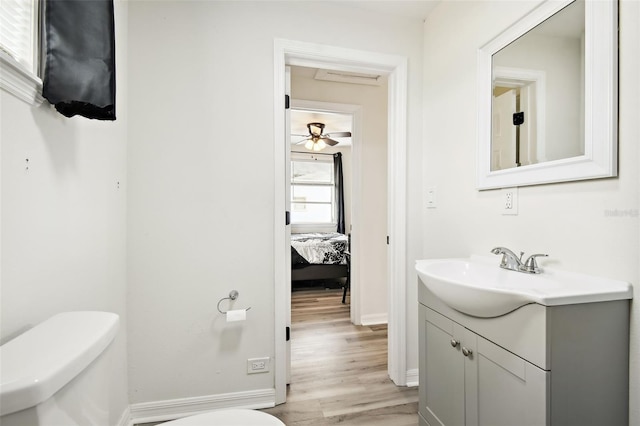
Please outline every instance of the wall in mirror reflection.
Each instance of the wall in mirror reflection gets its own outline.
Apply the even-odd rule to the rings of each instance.
[[[492,56],[493,89],[492,110],[492,150],[491,167],[492,171],[584,155],[584,46],[585,22],[583,1],[576,1],[502,49]]]

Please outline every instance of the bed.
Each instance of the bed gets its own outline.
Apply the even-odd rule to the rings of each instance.
[[[291,277],[292,281],[334,279],[345,277],[349,277],[349,271],[346,253],[349,243],[347,235],[336,233],[300,233],[291,235],[291,247],[292,269]]]

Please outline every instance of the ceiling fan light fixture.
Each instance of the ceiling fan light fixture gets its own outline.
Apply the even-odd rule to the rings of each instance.
[[[308,123],[307,126],[309,132],[312,136],[319,137],[322,135],[325,126],[323,123],[319,123],[315,122],[317,123]]]
[[[311,150],[313,149],[315,144],[313,140],[314,139],[308,139],[306,143],[305,144],[305,148],[309,150]]]
[[[308,135],[295,134],[291,134],[295,136],[305,136],[305,139],[295,143],[297,145],[304,145],[307,150],[319,152],[328,146],[334,146],[341,142],[330,138],[334,135],[339,138],[347,137],[351,137],[351,131],[346,131],[330,133],[325,134],[324,132],[325,124],[318,122],[311,122],[306,125],[309,132]]]

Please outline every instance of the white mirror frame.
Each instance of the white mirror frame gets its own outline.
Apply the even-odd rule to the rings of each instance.
[[[617,175],[617,115],[618,101],[617,97],[618,61],[618,2],[614,0],[585,0],[585,104],[584,155],[491,172],[492,91],[492,55],[500,50],[572,2],[574,0],[547,0],[478,50],[478,132],[477,155],[477,186],[479,190],[611,177]]]

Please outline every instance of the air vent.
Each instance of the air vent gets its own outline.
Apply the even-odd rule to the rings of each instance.
[[[319,80],[330,81],[346,83],[378,86],[382,85],[385,79],[384,76],[377,74],[368,74],[342,71],[319,69],[317,69],[314,79]]]

